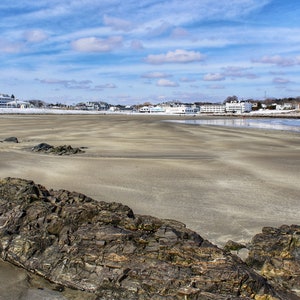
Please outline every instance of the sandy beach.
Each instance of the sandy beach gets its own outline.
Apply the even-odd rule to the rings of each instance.
[[[65,189],[83,193],[97,200],[120,202],[129,206],[138,214],[147,214],[162,218],[174,219],[182,222],[205,238],[220,246],[230,239],[241,242],[246,242],[264,226],[279,226],[283,224],[299,224],[300,216],[299,205],[300,135],[292,132],[210,126],[204,125],[198,126],[167,122],[166,120],[182,119],[187,117],[138,115],[0,115],[1,142],[7,137],[16,136],[20,143],[0,142],[0,176],[30,179],[51,189]],[[24,271],[17,272],[10,266],[0,262],[0,299],[77,299],[74,292],[61,294],[53,291],[39,280],[34,286],[28,284]],[[68,144],[74,147],[84,147],[85,153],[68,156],[56,156],[32,152],[31,147],[43,142],[56,146]],[[7,289],[7,280],[12,283],[14,288]],[[36,287],[43,286],[43,290]]]
[[[299,181],[300,159],[300,134],[281,131],[259,130],[224,127],[186,125],[164,121],[183,117],[165,116],[111,115],[2,115],[0,119],[1,139],[13,136],[19,138],[19,143],[0,143],[0,177],[17,177],[29,179],[53,189],[64,189],[81,192],[97,200],[120,202],[129,206],[138,214],[148,214],[162,218],[169,218],[184,222],[187,226],[218,245],[223,245],[229,238],[238,241],[246,241],[264,226],[277,226],[283,224],[299,223],[300,212],[297,208],[300,192]],[[75,147],[85,147],[85,153],[71,156],[58,156],[35,153],[30,151],[32,147],[43,142],[56,146],[66,144]]]
[[[185,118],[172,116],[122,115],[2,115],[0,119],[1,139],[13,136],[19,138],[19,143],[0,143],[0,177],[17,177],[29,179],[53,189],[64,189],[81,192],[97,200],[120,202],[129,206],[138,214],[148,214],[162,218],[169,218],[184,222],[187,226],[218,245],[222,245],[229,239],[245,242],[264,226],[277,226],[283,224],[299,223],[300,212],[297,208],[300,192],[299,181],[300,159],[300,134],[281,131],[259,130],[224,127],[186,125],[164,121]],[[71,156],[58,156],[35,153],[29,150],[34,146],[43,142],[56,146],[68,144],[74,147],[85,147],[85,153]]]
[[[229,239],[245,242],[252,236],[260,231],[263,226],[275,226],[298,223],[300,218],[299,203],[300,137],[298,133],[279,131],[207,126],[199,126],[165,122],[168,119],[181,119],[185,117],[136,115],[2,115],[0,119],[1,140],[14,135],[19,139],[19,143],[0,142],[0,177],[18,177],[32,180],[53,189],[64,189],[81,192],[97,200],[120,202],[129,206],[138,214],[147,214],[162,218],[171,218],[182,222],[205,238],[219,245],[223,245]],[[74,147],[86,147],[85,153],[71,156],[58,156],[35,153],[29,150],[34,146],[43,142],[56,146],[68,144]]]

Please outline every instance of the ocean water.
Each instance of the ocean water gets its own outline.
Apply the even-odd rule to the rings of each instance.
[[[232,127],[255,128],[259,129],[282,130],[287,131],[300,132],[300,119],[276,118],[235,118],[226,118],[224,119],[206,119],[201,120],[197,119],[193,120],[175,120],[171,122],[175,122],[187,124],[200,125],[225,126]]]

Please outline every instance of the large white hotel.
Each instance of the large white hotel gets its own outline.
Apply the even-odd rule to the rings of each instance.
[[[230,113],[241,113],[250,112],[252,109],[252,105],[250,102],[240,101],[230,101],[232,102],[228,102],[225,104],[212,104],[202,105],[200,108],[200,113],[211,113],[215,114]]]

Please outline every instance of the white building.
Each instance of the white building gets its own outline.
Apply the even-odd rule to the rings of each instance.
[[[205,105],[201,105],[200,109],[200,113],[212,113],[221,114],[225,113],[225,109],[226,107],[225,105],[217,104],[207,104]]]
[[[14,100],[9,102],[7,102],[6,107],[9,108],[28,108],[30,107],[30,103],[29,102],[21,101],[17,99]]]
[[[14,101],[15,99],[10,96],[6,94],[0,94],[0,108],[6,108],[8,103]]]
[[[157,105],[158,106],[144,106],[139,109],[139,112],[144,113],[165,113],[165,108]]]
[[[252,109],[252,105],[250,102],[240,101],[231,101],[226,103],[226,109],[225,107],[226,112],[233,113],[239,113],[250,112]]]
[[[139,111],[139,112],[144,113],[150,113],[150,107],[148,106],[144,106],[140,108]]]
[[[165,111],[168,114],[182,114],[193,113],[193,111],[190,107],[183,104],[175,103],[177,104],[173,103],[175,104],[168,105],[164,105]]]

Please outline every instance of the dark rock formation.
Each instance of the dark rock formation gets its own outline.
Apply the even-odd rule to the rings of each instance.
[[[148,216],[135,215],[129,207],[118,203],[99,202],[76,192],[47,190],[46,188],[31,181],[12,178],[0,179],[0,254],[3,259],[36,273],[53,282],[64,286],[86,291],[97,295],[98,299],[199,299],[205,300],[218,299],[246,299],[267,300],[283,299],[300,299],[291,293],[276,289],[269,284],[266,279],[256,273],[237,257],[220,249],[202,238],[196,233],[186,228],[184,224],[171,220],[163,220]]]
[[[248,265],[258,270],[263,276],[267,278],[273,283],[278,286],[282,286],[286,289],[295,290],[300,290],[300,226],[296,225],[289,226],[285,225],[278,228],[267,227],[263,228],[262,233],[258,234],[253,237],[252,241],[248,247],[250,251],[247,260]]]
[[[72,146],[68,145],[64,145],[55,147],[46,143],[40,143],[32,148],[31,150],[35,152],[42,152],[51,154],[62,155],[68,155],[80,153],[84,153],[84,151],[79,148],[73,148]]]
[[[240,243],[235,242],[235,241],[230,240],[228,241],[227,242],[223,248],[224,250],[229,251],[237,251],[241,249],[246,248],[246,246]]]
[[[9,137],[7,138],[6,138],[2,141],[6,142],[19,143],[18,138],[16,137]]]

